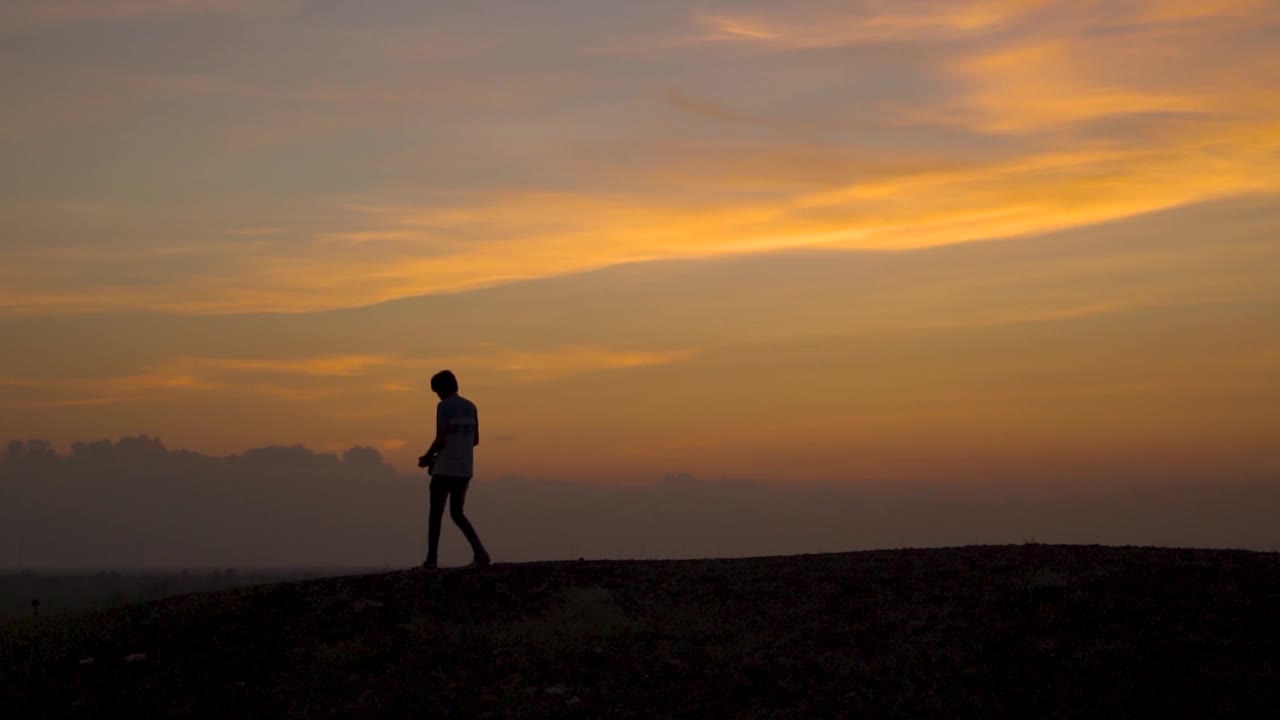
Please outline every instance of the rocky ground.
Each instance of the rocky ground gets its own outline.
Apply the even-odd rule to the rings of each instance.
[[[1280,703],[1280,553],[1029,544],[725,560],[564,562],[497,565],[485,570],[409,571],[305,581],[174,598],[76,617],[13,622],[0,626],[0,717],[453,718],[581,717],[872,718],[973,718],[1276,717]]]

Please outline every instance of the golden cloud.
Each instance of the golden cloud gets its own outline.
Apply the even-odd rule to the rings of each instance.
[[[1184,24],[1216,19],[1253,20],[1276,9],[1270,0],[1224,0],[1215,3],[1196,0],[862,0],[853,2],[758,3],[732,3],[723,12],[706,5],[694,11],[689,19],[697,32],[685,42],[734,44],[786,51],[849,46],[887,42],[936,42],[1004,31],[1015,27],[1035,33],[1083,33],[1091,29]]]
[[[181,357],[154,368],[122,376],[102,379],[63,379],[41,382],[16,380],[11,384],[36,389],[55,397],[24,403],[21,407],[68,407],[101,405],[138,397],[180,391],[235,391],[293,401],[304,401],[368,393],[368,383],[352,383],[352,378],[382,368],[373,388],[403,394],[420,388],[405,381],[386,381],[386,377],[405,370],[420,371],[451,367],[466,367],[473,376],[521,380],[542,380],[559,378],[590,371],[633,368],[682,362],[696,356],[698,351],[615,349],[585,343],[541,350],[518,350],[496,345],[481,345],[468,352],[425,358],[373,355],[337,355],[288,359]],[[263,382],[262,374],[290,376],[290,382]]]
[[[330,246],[246,266],[232,283],[202,284],[200,280],[86,292],[35,294],[19,286],[0,291],[0,302],[12,310],[109,309],[149,306],[184,312],[299,311],[373,303],[413,295],[468,290],[511,281],[585,271],[625,262],[811,247],[897,250],[1042,232],[1110,220],[1192,202],[1280,189],[1280,113],[1271,117],[1206,119],[1168,128],[1131,144],[1103,141],[1007,159],[880,176],[808,190],[781,176],[782,190],[745,201],[725,200],[672,202],[661,197],[571,192],[519,192],[480,197],[466,205],[442,209],[403,206],[350,216],[353,232],[377,234],[430,224],[437,234],[467,233],[486,239],[440,252],[426,232],[421,242],[389,246],[386,252],[349,252]],[[298,361],[208,360],[204,368],[351,375],[386,361],[376,356],[346,356]],[[1020,121],[1014,112],[1001,121],[1007,128]],[[687,175],[686,184],[696,188],[700,178]],[[723,184],[716,175],[705,182]]]
[[[676,137],[609,137],[602,147],[618,155],[637,145],[635,168],[608,160],[591,162],[597,173],[550,190],[533,184],[427,192],[423,201],[387,202],[372,194],[294,227],[274,217],[241,218],[228,232],[259,233],[271,242],[207,247],[196,252],[237,259],[219,273],[180,278],[158,272],[146,282],[100,286],[58,273],[76,260],[74,248],[57,265],[26,256],[4,271],[0,305],[8,313],[152,309],[189,313],[264,311],[303,312],[580,272],[620,263],[811,247],[896,250],[1052,231],[1230,195],[1280,191],[1280,94],[1269,80],[1280,72],[1280,52],[1257,47],[1243,60],[1232,50],[1238,33],[1260,18],[1275,18],[1275,5],[1243,1],[1198,4],[1147,0],[1078,3],[995,0],[988,2],[883,2],[759,6],[756,12],[701,10],[692,20],[713,40],[804,48],[897,37],[932,48],[925,67],[942,85],[934,98],[906,107],[859,105],[861,122],[903,136],[919,131],[922,142],[876,147],[874,131],[859,148],[835,137],[839,126],[811,128],[761,120],[695,94],[671,92],[661,102],[724,124],[732,138],[704,142]],[[377,358],[347,357],[309,365],[276,364],[203,366],[203,370],[359,374],[378,364]],[[997,30],[978,42],[949,42],[951,35]],[[100,249],[122,261],[150,251]],[[941,144],[932,133],[940,130],[960,138]],[[567,158],[561,170],[582,168],[586,162]]]
[[[1086,73],[1077,58],[1082,54],[1097,53],[1097,47],[1083,48],[1060,42],[1049,42],[993,52],[962,60],[950,70],[972,89],[955,110],[959,120],[967,120],[969,125],[988,132],[1043,132],[1062,126],[1118,115],[1142,113],[1201,113],[1212,109],[1210,99],[1196,94],[1150,91],[1109,81],[1106,73]]]
[[[700,9],[693,14],[692,21],[699,32],[694,38],[696,42],[745,44],[786,50],[835,47],[894,41],[918,41],[987,32],[1008,26],[1048,3],[1044,0],[983,0],[964,2],[922,2],[918,0],[901,0],[894,2],[868,1],[853,3],[794,5],[767,4],[754,12],[745,13],[738,9],[728,12]]]
[[[197,358],[187,358],[179,361],[178,365],[183,365],[218,370],[277,373],[313,376],[349,376],[361,374],[371,368],[392,363],[395,359],[390,356],[362,354],[353,355],[332,355],[308,358],[288,359]]]
[[[1200,0],[1133,0],[1138,21],[1153,22],[1181,22],[1196,21],[1214,18],[1247,18],[1274,6],[1273,0],[1216,0],[1212,2],[1204,2]]]
[[[678,350],[656,351],[613,349],[587,344],[580,344],[539,351],[523,351],[497,346],[489,346],[480,351],[442,358],[436,365],[466,366],[528,379],[549,379],[598,370],[623,369],[676,363],[691,359],[698,354],[696,350]]]
[[[96,397],[34,401],[19,404],[18,407],[29,409],[46,409],[92,407],[114,404],[120,402],[123,398],[111,396],[98,396]]]
[[[141,396],[180,391],[248,391],[258,394],[292,400],[313,399],[362,390],[347,387],[317,386],[313,384],[289,385],[260,381],[254,377],[262,374],[295,376],[302,379],[325,379],[348,378],[359,375],[372,368],[390,364],[395,358],[369,355],[331,355],[308,358],[263,359],[182,357],[153,368],[126,375],[101,379],[70,378],[44,381],[17,381],[23,386],[39,390],[55,397],[28,403],[22,407],[72,407],[110,404]]]

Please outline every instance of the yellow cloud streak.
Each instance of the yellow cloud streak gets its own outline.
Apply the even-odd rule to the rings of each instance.
[[[391,363],[395,358],[369,355],[336,355],[296,359],[249,359],[188,357],[178,358],[161,366],[127,375],[102,379],[68,379],[40,382],[15,379],[16,384],[61,396],[72,395],[73,399],[59,397],[27,403],[23,407],[66,407],[89,406],[120,402],[125,399],[156,393],[249,389],[266,395],[293,399],[319,396],[317,388],[294,388],[240,379],[247,373],[258,374],[265,373],[290,375],[314,378],[354,376],[374,367]]]
[[[270,278],[284,287],[330,291],[345,286],[371,301],[436,291],[461,290],[509,280],[583,271],[627,261],[820,246],[860,249],[904,249],[1062,229],[1234,194],[1274,191],[1280,187],[1280,162],[1266,160],[1280,144],[1280,122],[1215,128],[1185,137],[1169,148],[1089,149],[1045,154],[975,169],[918,174],[885,181],[872,181],[743,206],[673,207],[642,199],[535,193],[506,196],[470,208],[439,213],[408,208],[383,214],[382,221],[397,225],[459,223],[482,219],[499,239],[449,256],[371,262],[365,267],[284,264]]]
[[[1003,30],[1031,19],[1039,11],[1059,29],[1078,32],[1092,28],[1181,24],[1218,19],[1237,20],[1254,16],[1275,5],[1268,0],[1074,0],[894,0],[890,2],[863,0],[831,7],[819,5],[817,11],[811,10],[812,5],[770,3],[750,12],[737,9],[725,12],[703,9],[695,11],[690,19],[697,32],[685,42],[735,44],[783,51],[852,46],[870,43],[951,39]]]
[[[490,347],[479,353],[463,354],[441,358],[437,365],[464,366],[482,371],[486,370],[520,378],[541,380],[559,378],[584,372],[670,364],[691,359],[698,352],[691,350],[653,351],[611,349],[594,345],[577,344],[544,351],[519,351],[497,346]]]
[[[21,403],[17,406],[26,409],[46,409],[91,407],[114,404],[123,399],[119,397],[107,396],[96,397],[54,400],[36,401]]]
[[[963,61],[951,70],[973,89],[956,112],[976,127],[991,132],[1042,132],[1046,129],[1110,116],[1138,113],[1172,112],[1195,113],[1212,109],[1211,100],[1197,94],[1154,92],[1110,84],[1096,73],[1081,73],[1074,56],[1082,50],[1070,44],[1053,42],[1008,49]]]
[[[310,246],[301,252],[256,258],[241,275],[204,281],[47,293],[23,287],[19,277],[0,293],[0,307],[12,311],[157,307],[180,312],[303,311],[370,303],[418,294],[466,290],[514,280],[578,272],[624,262],[818,246],[895,250],[1056,230],[1234,194],[1280,191],[1280,95],[1266,83],[1267,72],[1233,75],[1224,82],[1179,84],[1178,68],[1204,66],[1196,52],[1167,44],[1193,32],[1201,15],[1189,5],[1166,6],[1133,0],[1111,4],[1120,23],[1153,15],[1175,23],[1174,35],[1127,35],[1117,40],[1079,33],[1082,20],[1043,31],[1051,37],[1026,39],[945,61],[938,70],[958,83],[956,95],[931,107],[899,113],[898,121],[940,123],[982,133],[1025,136],[1051,141],[1055,151],[1032,151],[1015,158],[941,169],[850,168],[858,183],[829,177],[831,168],[811,169],[826,174],[822,188],[793,180],[809,171],[792,161],[748,165],[758,184],[747,199],[723,200],[701,191],[732,185],[743,165],[680,174],[688,192],[675,199],[641,191],[610,193],[521,191],[478,195],[453,207],[369,206],[353,210],[341,227],[310,235]],[[1037,3],[926,4],[922,21],[875,4],[875,28],[923,22],[943,27],[984,27],[1007,22],[1030,11]],[[1084,139],[1074,131],[1095,122],[1142,113],[1179,113],[1178,122],[1149,125],[1126,140]],[[753,37],[803,35],[808,25],[786,32],[738,23],[734,34]],[[1257,6],[1243,0],[1215,6],[1214,17],[1238,19]],[[1274,52],[1254,65],[1275,70]]]
[[[253,371],[318,376],[350,376],[360,374],[371,368],[392,363],[395,359],[384,355],[339,355],[310,358],[277,360],[251,359],[203,358],[185,359],[179,363],[208,369],[236,371]]]
[[[375,302],[418,294],[465,290],[513,280],[585,271],[623,262],[817,246],[896,250],[1056,230],[1229,195],[1280,190],[1280,119],[1265,122],[1209,125],[1183,132],[1165,148],[1098,148],[1048,153],[972,169],[920,173],[882,181],[875,180],[748,204],[674,205],[635,196],[598,196],[570,193],[516,193],[450,210],[388,208],[356,218],[374,232],[423,226],[423,238],[476,224],[494,240],[463,247],[453,254],[415,257],[405,251],[347,256],[324,253],[265,262],[229,287],[120,289],[113,297],[97,290],[91,299],[71,295],[44,297],[12,292],[0,295],[0,304],[46,308],[122,308],[149,305],[194,313],[263,310],[302,311]],[[371,359],[347,358],[335,366],[310,366],[315,374],[353,372]],[[264,366],[256,369],[288,370],[285,366]]]
[[[380,368],[383,375],[411,370],[416,373],[448,367],[467,367],[473,377],[507,380],[550,380],[592,371],[670,364],[687,360],[698,354],[693,350],[652,350],[614,349],[586,343],[535,351],[517,350],[496,345],[482,346],[470,352],[424,358],[375,355],[336,355],[305,358],[271,359],[184,357],[141,372],[105,379],[68,379],[46,382],[6,378],[1,384],[33,388],[60,396],[20,404],[20,407],[41,408],[90,406],[119,402],[128,398],[178,391],[244,391],[286,400],[307,400],[367,392],[368,387],[351,385],[349,379]],[[387,392],[408,392],[426,388],[422,383],[380,380],[375,388]],[[291,376],[304,382],[300,385],[285,385],[260,381],[261,374]],[[329,381],[342,379],[338,386]]]
[[[1246,17],[1273,4],[1271,0],[1215,0],[1211,3],[1200,0],[1135,0],[1137,15],[1141,21],[1152,22],[1182,22],[1200,20],[1218,17]]]
[[[931,39],[989,31],[1005,26],[1046,4],[1048,0],[981,0],[977,2],[928,3],[901,1],[890,3],[866,2],[854,5],[837,14],[805,12],[803,7],[787,6],[785,12],[760,12],[749,14],[697,11],[691,19],[699,32],[690,42],[746,44],[778,50],[788,50],[835,47],[889,41]]]
[[[47,308],[162,306],[191,313],[264,310],[301,311],[376,302],[411,295],[472,289],[506,281],[585,271],[623,262],[820,246],[859,249],[897,250],[1057,230],[1229,195],[1280,190],[1280,163],[1273,159],[1280,144],[1280,121],[1230,128],[1183,141],[1180,146],[1154,150],[1103,149],[1053,153],[975,169],[927,173],[883,181],[871,181],[749,205],[673,207],[640,198],[538,193],[511,194],[441,216],[435,211],[400,208],[366,220],[389,225],[483,222],[497,239],[449,255],[424,257],[369,253],[357,258],[325,256],[274,261],[236,282],[234,287],[208,288],[195,295],[178,288],[131,288],[110,296],[98,291],[93,300],[71,296],[45,298],[22,294],[0,295],[0,303]],[[310,366],[313,374],[350,373],[371,360],[348,357],[335,366]],[[255,369],[289,370],[279,365]]]

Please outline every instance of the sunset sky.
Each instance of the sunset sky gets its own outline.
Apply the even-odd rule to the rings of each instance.
[[[1280,1],[1268,0],[849,0],[834,2],[283,0],[3,0],[0,24],[0,439],[43,438],[64,449],[74,442],[149,433],[171,446],[215,455],[295,442],[326,453],[366,444],[406,471],[430,441],[434,414],[429,375],[451,367],[482,416],[477,473],[621,483],[676,473],[782,481],[1110,482],[1280,474]]]

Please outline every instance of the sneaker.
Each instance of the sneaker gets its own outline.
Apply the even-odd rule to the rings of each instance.
[[[434,559],[427,559],[421,564],[421,568],[425,570],[437,570],[437,561]]]
[[[482,555],[476,555],[469,567],[474,568],[482,568],[491,565],[491,558],[487,553]]]

